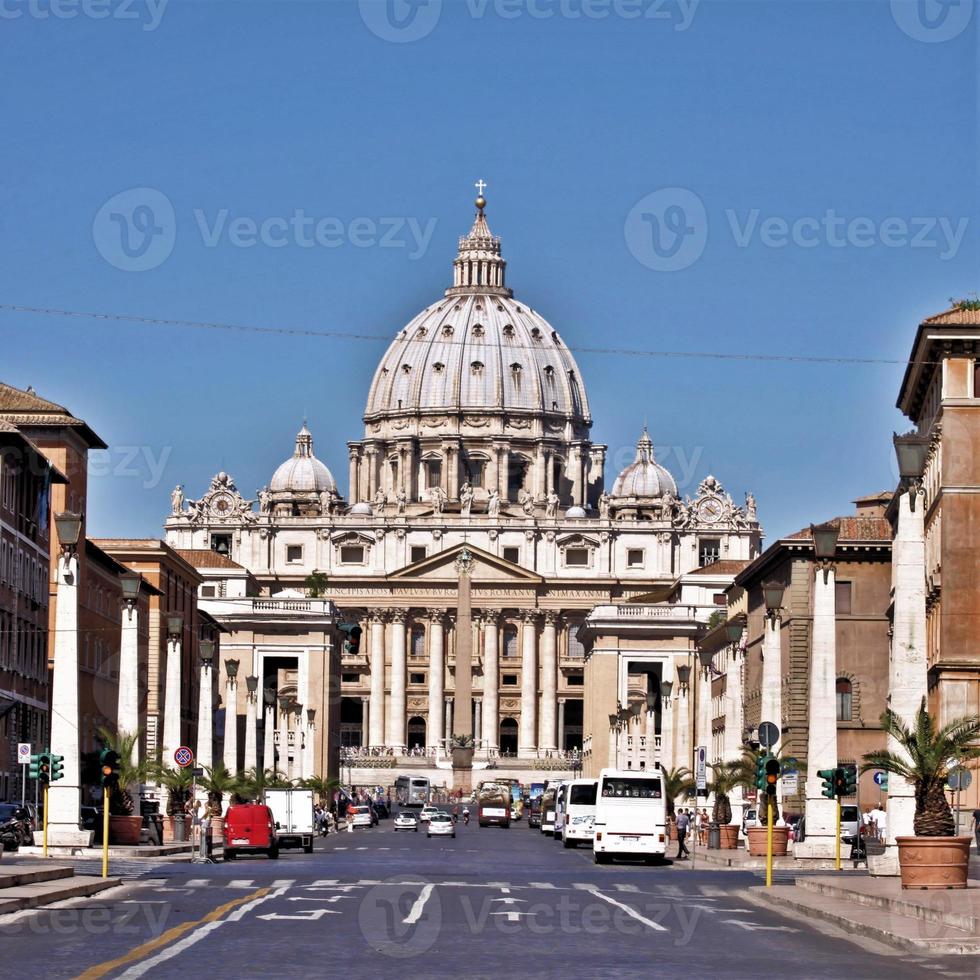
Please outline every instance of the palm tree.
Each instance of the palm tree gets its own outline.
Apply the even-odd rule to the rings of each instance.
[[[303,788],[312,790],[318,797],[318,801],[325,804],[329,804],[332,800],[333,792],[340,787],[340,782],[336,779],[319,776],[314,776],[301,780],[300,785]]]
[[[135,804],[132,793],[139,793],[139,786],[149,780],[155,769],[153,760],[145,759],[135,764],[132,761],[134,754],[138,754],[140,735],[139,731],[131,733],[100,726],[97,735],[105,748],[119,754],[119,781],[109,792],[109,813],[114,816],[129,816],[134,814]]]
[[[200,784],[208,794],[208,801],[207,810],[213,816],[221,816],[223,799],[226,793],[233,793],[238,789],[240,782],[238,777],[227,769],[223,763],[219,763],[211,768],[205,768],[205,775],[200,778]]]
[[[911,728],[897,715],[888,708],[881,716],[882,729],[897,741],[902,752],[879,750],[865,755],[861,770],[880,769],[909,781],[915,789],[915,812],[913,826],[915,836],[924,837],[954,836],[955,822],[945,795],[945,784],[950,771],[963,763],[980,758],[980,746],[975,744],[980,736],[980,716],[959,717],[937,730],[923,698]]]
[[[155,778],[168,790],[167,812],[168,816],[174,816],[184,812],[184,807],[191,796],[194,778],[189,767],[170,768],[160,766],[155,773]]]
[[[713,777],[708,786],[709,792],[714,794],[715,798],[712,816],[713,821],[721,825],[726,825],[730,823],[732,818],[732,810],[728,795],[738,786],[744,785],[742,774],[742,760],[708,764]]]
[[[285,776],[271,769],[262,770],[257,768],[248,770],[238,781],[235,792],[240,799],[247,801],[259,800],[266,789],[279,788],[288,788],[292,785]]]
[[[695,783],[691,771],[685,767],[663,770],[662,776],[664,796],[666,801],[667,815],[673,817],[675,810],[675,800],[679,797],[688,795],[695,787]]]

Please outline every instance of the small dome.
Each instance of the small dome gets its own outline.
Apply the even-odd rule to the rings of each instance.
[[[637,454],[634,462],[625,468],[616,479],[611,492],[611,497],[626,498],[652,498],[661,497],[668,493],[676,497],[677,493],[676,483],[667,469],[655,462],[653,446],[645,427],[637,446]]]
[[[370,504],[366,502],[355,503],[350,509],[349,512],[350,515],[361,516],[373,516],[373,510]]]
[[[323,491],[336,491],[336,484],[332,475],[326,466],[313,455],[312,436],[305,423],[296,438],[296,448],[292,457],[281,464],[274,473],[270,482],[269,489],[274,493],[319,493]]]
[[[583,519],[587,517],[585,509],[580,506],[572,506],[567,509],[565,513],[566,518],[573,519]]]

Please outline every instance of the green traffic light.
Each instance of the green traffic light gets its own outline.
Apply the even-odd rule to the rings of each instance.
[[[835,796],[836,769],[818,770],[817,774],[821,779],[823,784],[822,791],[822,796],[832,800]]]
[[[765,764],[765,783],[764,787],[767,795],[772,796],[776,795],[777,782],[781,774],[781,763],[774,757],[770,757]]]

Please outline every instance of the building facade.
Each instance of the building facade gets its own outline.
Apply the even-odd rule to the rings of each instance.
[[[605,447],[591,441],[592,418],[584,381],[569,348],[555,329],[507,287],[500,240],[490,234],[481,197],[472,231],[460,241],[450,288],[395,335],[369,386],[363,438],[349,443],[349,497],[343,498],[331,473],[315,456],[312,435],[304,423],[292,453],[251,501],[243,496],[227,473],[219,473],[201,498],[189,501],[178,486],[166,524],[167,543],[186,554],[218,553],[227,563],[200,562],[209,595],[200,602],[233,631],[229,638],[256,672],[267,653],[261,623],[267,613],[307,615],[314,609],[274,609],[270,604],[330,600],[340,621],[362,628],[358,652],[341,651],[339,731],[344,745],[355,750],[438,757],[457,714],[463,712],[483,754],[535,760],[582,748],[585,679],[580,627],[593,607],[642,595],[718,558],[749,560],[758,554],[761,534],[753,496],[738,506],[714,476],[704,480],[693,497],[680,495],[672,475],[655,460],[654,445],[644,429],[633,461],[606,490]],[[456,703],[458,559],[465,549],[471,563],[472,609],[467,611],[474,661],[470,703]],[[295,662],[300,678],[321,653],[302,641]],[[304,705],[322,713],[325,706],[299,684]]]

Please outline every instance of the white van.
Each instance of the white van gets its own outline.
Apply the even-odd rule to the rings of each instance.
[[[615,856],[644,858],[650,863],[664,859],[667,846],[666,810],[660,766],[647,770],[601,769],[596,796],[593,847],[595,864],[607,863]]]
[[[557,785],[555,800],[555,809],[553,831],[554,840],[562,839],[562,831],[565,821],[567,794],[569,783],[563,781]]]
[[[598,781],[594,779],[576,779],[567,784],[561,836],[564,847],[569,848],[577,846],[580,841],[592,841],[594,836],[594,826]]]

